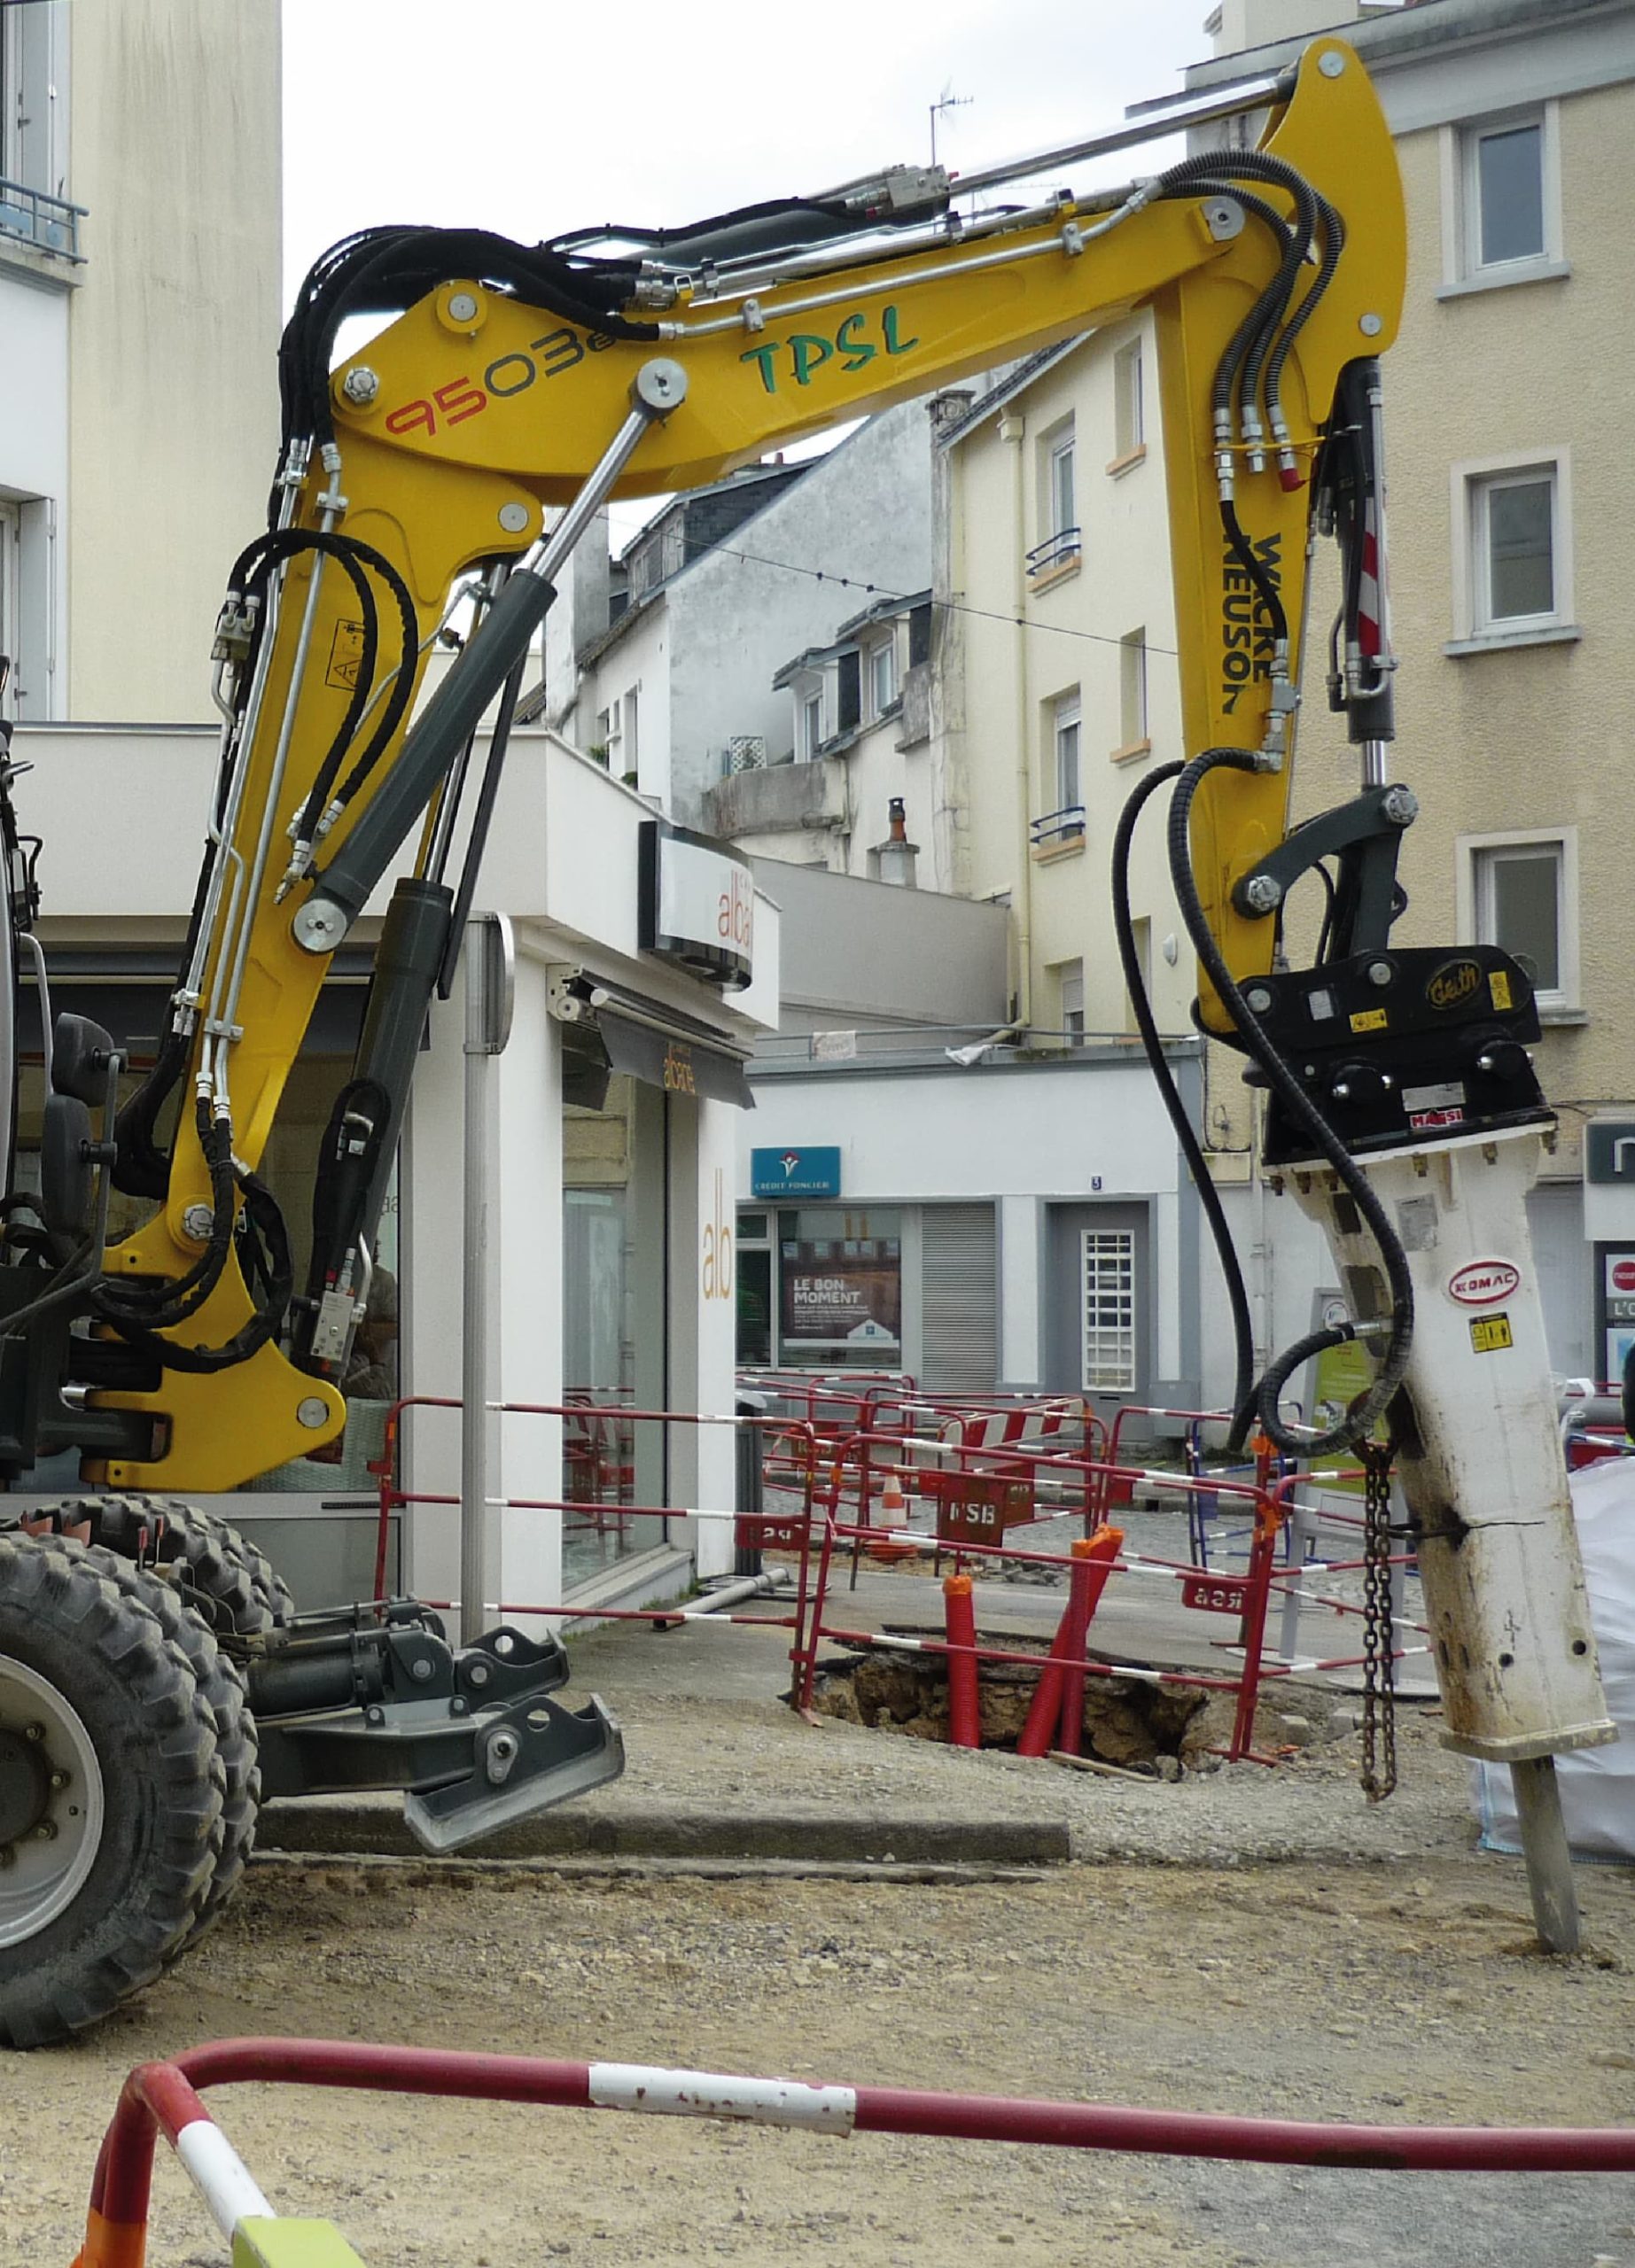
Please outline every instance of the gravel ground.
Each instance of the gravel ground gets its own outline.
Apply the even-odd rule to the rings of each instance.
[[[413,1862],[261,1861],[214,1938],[114,2023],[70,2048],[0,2059],[0,2263],[67,2264],[78,2241],[97,2140],[129,2065],[211,2036],[279,2031],[1254,2113],[1407,2122],[1608,2124],[1635,2121],[1635,1871],[1584,1870],[1587,1953],[1558,1961],[1534,1953],[1520,1864],[1475,1852],[1460,1763],[1439,1750],[1424,1711],[1404,1717],[1401,1792],[1371,1809],[1357,1790],[1349,1702],[1334,1709],[1337,1738],[1307,1745],[1275,1772],[1235,1766],[1172,1785],[1119,1783],[833,1724],[807,1728],[775,1701],[778,1638],[698,1623],[662,1639],[589,1638],[577,1651],[575,1685],[603,1689],[625,1721],[632,1764],[623,1783],[590,1799],[744,1815],[759,1806],[868,1816],[1063,1817],[1078,1860],[1034,1877],[969,1884],[534,1868],[474,1872]],[[216,2109],[279,2210],[332,2217],[370,2263],[806,2263],[831,2253],[865,2268],[917,2268],[946,2258],[1199,2268],[1418,2268],[1430,2259],[1468,2268],[1635,2268],[1635,2181],[1587,2177],[1429,2177],[1211,2165],[860,2136],[849,2142],[646,2119],[238,2089]],[[160,2167],[152,2268],[200,2268],[222,2256],[183,2179]],[[1287,1695],[1280,1705],[1318,1720],[1333,1697]]]

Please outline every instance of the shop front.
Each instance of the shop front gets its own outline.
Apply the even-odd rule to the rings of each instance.
[[[1147,1070],[1123,1049],[1085,1047],[1056,1058],[962,1064],[929,1047],[918,1060],[904,1060],[756,1064],[756,1115],[742,1128],[738,1355],[744,1368],[905,1373],[926,1393],[954,1397],[1014,1390],[1080,1393],[1100,1409],[1138,1401],[1177,1402],[1195,1392],[1200,1366],[1195,1200]],[[1181,1041],[1173,1051],[1182,1084],[1196,1076],[1196,1044]]]

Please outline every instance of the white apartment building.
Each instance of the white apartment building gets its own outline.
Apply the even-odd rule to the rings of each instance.
[[[868,420],[817,459],[751,467],[710,488],[673,500],[611,569],[588,537],[573,561],[546,632],[545,720],[683,825],[709,826],[705,798],[722,779],[790,757],[788,697],[774,680],[790,656],[835,641],[839,626],[875,595],[914,594],[928,585],[930,546],[930,453],[924,405],[911,402]]]

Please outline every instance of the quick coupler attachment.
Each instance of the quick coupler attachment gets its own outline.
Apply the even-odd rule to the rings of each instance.
[[[625,1763],[620,1729],[598,1698],[574,1713],[549,1699],[568,1677],[567,1656],[559,1641],[501,1627],[455,1654],[424,1611],[398,1601],[384,1624],[369,1624],[359,1612],[302,1619],[268,1637],[265,1652],[245,1665],[250,1697],[260,1731],[264,1796],[271,1798],[401,1789],[408,1825],[427,1851],[446,1852],[619,1775]]]
[[[619,1776],[626,1764],[621,1729],[599,1697],[593,1695],[585,1707],[573,1712],[546,1697],[522,1701],[487,1714],[477,1734],[472,1771],[460,1781],[405,1796],[405,1822],[426,1852],[447,1853]]]

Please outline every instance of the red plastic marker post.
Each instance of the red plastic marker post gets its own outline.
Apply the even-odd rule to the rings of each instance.
[[[1080,1753],[1086,1672],[1084,1665],[1087,1631],[1124,1541],[1124,1531],[1103,1524],[1087,1539],[1076,1539],[1071,1547],[1073,1563],[1070,1576],[1070,1596],[1062,1627],[1065,1643],[1061,1682],[1061,1719],[1057,1746],[1068,1755]]]
[[[1017,1755],[1041,1759],[1051,1747],[1061,1713],[1063,1685],[1069,1637],[1071,1601],[1066,1605],[1050,1651],[1049,1661],[1041,1673],[1016,1749]]]
[[[953,1744],[971,1750],[980,1747],[980,1712],[972,1579],[967,1575],[951,1575],[943,1580],[946,1641],[951,1650],[947,1656],[950,1737]]]

